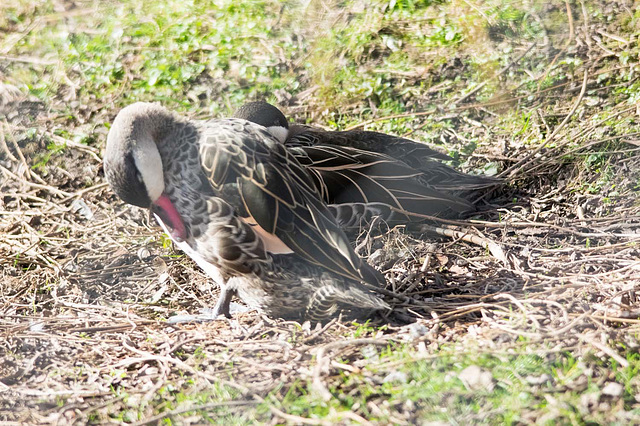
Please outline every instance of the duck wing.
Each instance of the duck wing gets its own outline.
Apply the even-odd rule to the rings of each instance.
[[[313,145],[289,148],[289,152],[304,166],[308,169],[321,196],[327,204],[338,205],[365,204],[376,204],[378,210],[384,205],[389,206],[384,211],[394,210],[398,221],[406,220],[407,216],[414,215],[444,216],[475,210],[473,204],[455,195],[439,191],[424,182],[422,173],[391,157],[386,155],[348,147],[327,145]],[[382,217],[391,217],[386,214]]]
[[[409,139],[377,132],[357,130],[341,131],[327,131],[304,125],[294,124],[290,126],[287,145],[296,146],[308,146],[328,144],[354,148],[386,154],[399,160],[410,160],[418,163],[426,159],[452,160],[450,157],[425,145]]]
[[[227,194],[234,193],[238,195],[225,198],[242,218],[258,225],[269,236],[279,240],[299,256],[330,271],[355,281],[363,281],[373,284],[384,284],[384,278],[354,253],[348,239],[323,201],[312,178],[306,168],[302,166],[290,152],[261,126],[241,119],[228,119],[207,121],[201,128],[199,154],[202,168],[214,190]]]
[[[303,125],[291,125],[286,143],[289,147],[310,147],[328,145],[355,149],[382,154],[401,162],[417,171],[422,173],[420,180],[437,190],[448,191],[467,191],[485,188],[501,184],[501,180],[493,177],[472,175],[460,172],[451,167],[436,160],[452,160],[449,156],[412,140],[376,132],[355,130],[347,131],[326,131]]]

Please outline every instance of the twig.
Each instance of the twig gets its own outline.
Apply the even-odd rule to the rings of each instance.
[[[243,386],[197,370],[179,359],[168,356],[157,355],[140,350],[127,343],[127,339],[123,339],[123,346],[127,349],[142,356],[135,358],[127,358],[122,360],[115,364],[108,367],[109,369],[122,367],[137,363],[142,363],[150,361],[170,363],[181,369],[186,371],[193,375],[207,380],[213,383],[219,383],[236,389],[246,394],[249,394],[249,389]]]
[[[327,366],[330,359],[325,359],[325,353],[329,351],[353,345],[378,345],[385,346],[389,344],[390,340],[386,339],[363,338],[357,339],[336,341],[322,346],[319,349],[316,355],[316,365],[313,371],[312,387],[316,390],[325,401],[331,400],[331,394],[321,381],[320,377],[322,369]]]
[[[271,412],[276,415],[281,417],[286,420],[287,420],[293,424],[320,425],[330,425],[330,422],[317,419],[312,419],[294,415],[286,413],[277,408],[273,405],[269,404],[268,407]]]
[[[12,134],[10,138],[13,145],[18,156],[24,167],[24,172],[28,178],[35,178],[40,181],[40,183],[44,184],[44,181],[36,175],[33,172],[30,168],[21,150],[19,145]],[[5,119],[2,127],[8,127]],[[3,134],[5,129],[2,129]],[[4,140],[4,134],[3,137]]]
[[[428,269],[432,255],[435,251],[437,247],[435,244],[429,244],[426,249],[426,252],[425,259],[420,269],[421,272],[425,273]],[[414,288],[416,285],[415,283],[409,288],[408,288],[406,292],[411,292]]]
[[[416,117],[429,115],[433,115],[437,110],[431,110],[429,111],[415,112],[399,114],[386,116],[368,120],[358,124],[349,127],[344,130],[348,131],[367,126],[367,125],[382,121],[385,121],[393,119],[411,117]]]
[[[224,407],[234,407],[252,405],[258,405],[260,402],[256,400],[239,400],[237,401],[233,401],[210,403],[176,409],[166,412],[132,423],[131,426],[141,426],[151,424],[158,424],[159,421],[166,418],[170,418],[183,413],[199,411],[204,411],[215,408]]]
[[[356,124],[345,129],[347,131],[361,128],[374,123],[399,118],[427,116],[435,114],[437,110],[431,110],[429,111],[413,112],[387,116],[372,119]],[[509,104],[522,99],[525,99],[531,96],[529,93],[524,95],[516,96],[489,102],[470,104],[455,107],[452,111],[461,111],[505,104]],[[567,82],[563,83],[560,83],[542,90],[538,90],[537,95],[556,90],[569,85],[572,82]],[[610,73],[620,69],[629,68],[631,65],[623,65],[600,71],[592,75],[595,76]],[[412,131],[402,136],[404,137],[414,132]]]
[[[310,342],[314,340],[324,333],[335,324],[338,320],[338,318],[334,318],[331,320],[319,330],[316,331],[305,338],[304,338],[302,342],[306,343]]]
[[[69,139],[64,138],[58,135],[52,134],[47,135],[56,142],[60,143],[65,144],[65,146],[78,149],[79,150],[85,152],[95,159],[97,163],[102,163],[102,160],[99,155],[99,149],[85,145],[74,141]]]
[[[55,65],[58,61],[46,60],[39,58],[22,56],[24,57],[15,57],[3,55],[0,55],[0,60],[4,60],[10,62],[26,63],[34,65],[43,65],[41,66]]]
[[[19,181],[32,188],[37,189],[44,190],[57,195],[61,196],[68,197],[72,196],[72,194],[68,192],[60,190],[52,186],[35,183],[22,179],[4,167],[0,165],[0,171]]]
[[[597,127],[607,121],[609,121],[629,111],[636,109],[636,105],[624,109],[613,114],[609,114],[603,119],[593,124],[591,127]],[[559,158],[563,156],[568,155],[594,144],[610,140],[619,139],[629,135],[623,135],[619,136],[616,136],[598,141],[594,141],[594,143],[590,143],[565,153],[560,153],[554,158]],[[551,148],[549,152],[559,151],[562,148],[573,142],[579,138],[585,136],[586,130],[581,132],[573,138],[568,138],[564,141]],[[530,174],[544,166],[544,164],[539,164],[528,169],[527,172]],[[608,151],[604,154],[612,154],[614,151]],[[636,134],[634,132],[630,135]],[[632,142],[624,141],[630,143]]]
[[[60,201],[61,205],[75,198],[81,197],[83,195],[89,192],[90,192],[104,188],[108,187],[110,185],[106,182],[105,182],[98,184],[79,190],[72,194],[68,197]]]
[[[421,225],[422,230],[436,233],[436,234],[458,239],[483,247],[489,250],[492,255],[507,267],[513,267],[512,263],[500,245],[484,237],[476,235],[472,235],[461,231],[448,228],[437,227],[429,225]]]
[[[582,145],[572,150],[566,152],[561,155],[563,156],[569,156],[580,151],[592,146],[597,145],[602,143],[634,136],[640,135],[640,132],[633,132],[626,134],[613,136],[592,141],[584,145]],[[622,141],[622,142],[631,144],[636,145],[633,141]],[[606,151],[605,153],[610,151]]]
[[[320,424],[324,424],[325,422],[292,415],[282,411],[257,394],[252,394],[249,389],[234,382],[222,379],[199,371],[182,361],[173,357],[156,355],[142,351],[128,344],[126,340],[123,340],[123,346],[129,350],[142,356],[137,358],[127,358],[108,368],[115,368],[148,361],[165,362],[169,363],[196,376],[207,380],[213,383],[217,383],[234,388],[246,395],[251,395],[257,402],[266,404],[271,412],[283,418],[294,422],[298,424],[310,424],[315,425]]]
[[[4,133],[4,123],[0,123],[0,148],[5,152],[9,159],[15,162],[18,162],[18,160],[9,149],[6,143],[6,139]]]
[[[625,45],[627,45],[631,42],[619,36],[612,34],[607,33],[600,29],[599,29],[595,31],[601,35],[619,42]]]
[[[597,341],[596,340],[582,334],[578,334],[579,339],[589,344],[599,350],[603,352],[610,357],[620,364],[623,368],[627,368],[630,365],[628,361],[608,346]]]
[[[591,48],[591,44],[589,32],[589,14],[587,10],[585,5],[584,0],[581,0],[580,3],[581,3],[581,7],[583,18],[583,30],[585,35],[584,40],[585,38],[585,42],[589,48]]]
[[[556,55],[548,66],[546,71],[542,78],[539,79],[538,84],[538,88],[537,92],[538,96],[541,92],[540,89],[542,82],[546,80],[548,75],[552,70],[554,65],[558,59],[568,48],[574,39],[574,35],[573,16],[571,11],[571,7],[568,1],[565,0],[565,4],[567,12],[568,20],[570,29],[569,38],[563,47]]]
[[[583,80],[582,88],[575,103],[563,121],[556,127],[551,135],[546,138],[545,142],[540,144],[538,148],[526,156],[510,168],[499,174],[498,177],[502,177],[507,176],[511,178],[523,169],[527,163],[546,147],[548,143],[552,141],[558,133],[566,124],[574,114],[581,102],[586,91],[587,83],[589,74],[587,69],[585,69]]]
[[[416,304],[421,306],[422,302],[408,296],[394,292],[394,291],[389,290],[366,283],[363,282],[362,285],[371,290],[378,293],[394,298],[403,302],[404,303],[411,303]]]
[[[525,307],[520,300],[516,299],[513,295],[506,293],[498,294],[493,297],[496,299],[507,299],[510,301],[520,309],[526,321],[528,317],[537,329],[541,328],[540,327],[540,323],[536,320],[534,316],[528,315],[529,313]]]
[[[569,2],[565,0],[565,5],[566,7],[569,26],[569,39],[567,43],[567,47],[575,37],[574,22],[573,16]]]

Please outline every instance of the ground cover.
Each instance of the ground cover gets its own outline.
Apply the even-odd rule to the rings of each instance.
[[[634,2],[384,1],[365,2],[183,1],[10,1],[0,4],[0,362],[0,421],[47,424],[86,423],[166,424],[221,423],[459,423],[631,423],[640,420],[639,337],[640,312],[639,211],[638,41],[640,12]],[[293,120],[341,130],[358,126],[411,137],[451,155],[453,165],[469,172],[502,176],[508,185],[482,196],[479,213],[463,221],[442,224],[483,241],[485,246],[398,227],[373,236],[363,230],[357,251],[387,275],[390,289],[420,302],[396,307],[416,315],[411,325],[396,319],[362,324],[332,322],[323,327],[273,320],[249,311],[214,323],[171,326],[164,321],[173,314],[213,305],[217,291],[192,262],[176,251],[144,212],[120,203],[105,184],[100,157],[109,125],[119,108],[137,100],[158,101],[191,117],[229,116],[243,102],[257,98],[277,103]]]

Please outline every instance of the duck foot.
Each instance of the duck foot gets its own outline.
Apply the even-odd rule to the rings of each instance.
[[[231,290],[225,286],[221,291],[220,297],[213,309],[209,308],[200,309],[200,314],[192,315],[187,314],[185,315],[174,315],[167,320],[167,323],[171,324],[175,324],[189,322],[207,322],[215,320],[222,314],[227,318],[231,319],[231,314],[230,310],[232,297],[235,295],[235,290]],[[238,305],[234,303],[234,311],[241,312],[247,310],[242,305]]]

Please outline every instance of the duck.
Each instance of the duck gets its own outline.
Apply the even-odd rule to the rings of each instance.
[[[377,216],[390,226],[411,222],[420,222],[437,218],[456,218],[466,213],[474,212],[476,208],[469,198],[478,191],[502,184],[500,179],[490,177],[465,174],[439,161],[451,158],[425,145],[408,139],[376,132],[356,130],[346,131],[327,131],[301,124],[290,124],[282,112],[276,107],[266,102],[258,101],[244,104],[235,112],[234,117],[241,118],[263,126],[286,147],[299,162],[308,168],[323,199],[336,216],[343,229],[362,228],[363,222],[370,222],[372,217]]]
[[[375,292],[386,284],[384,277],[356,254],[335,216],[324,201],[310,172],[285,146],[262,125],[240,118],[227,118],[202,121],[185,118],[158,104],[138,102],[121,109],[115,118],[107,136],[103,167],[106,179],[114,193],[125,203],[150,210],[159,224],[177,246],[196,262],[220,287],[220,297],[206,320],[223,315],[230,317],[230,302],[234,294],[252,308],[273,317],[303,321],[310,320],[324,321],[337,315],[358,318],[379,311],[387,311],[391,308]]]

